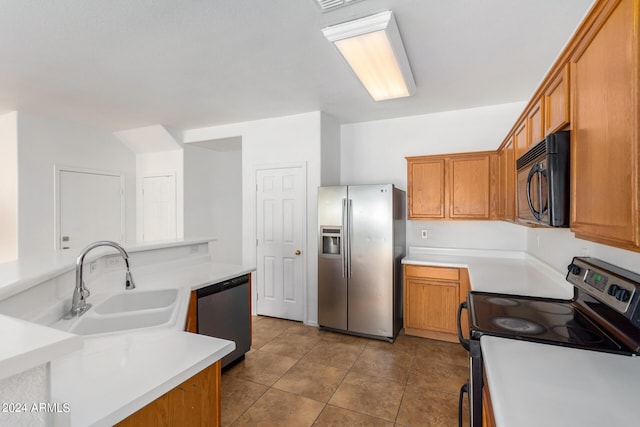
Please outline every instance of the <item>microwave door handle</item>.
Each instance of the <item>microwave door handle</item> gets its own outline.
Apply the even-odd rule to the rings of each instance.
[[[539,164],[535,164],[531,169],[529,173],[527,178],[526,189],[526,196],[528,205],[531,212],[537,220],[539,219],[539,215],[538,211],[534,207],[531,198],[531,181],[534,175],[538,174]]]
[[[547,213],[548,209],[548,202],[551,195],[548,188],[547,193],[547,197],[543,200],[542,196],[543,182],[548,185],[547,174],[547,170],[542,166],[540,166],[540,170],[539,172],[540,176],[539,180],[540,192],[540,218],[544,217]],[[541,179],[544,178],[544,181]],[[544,201],[544,206],[543,204]]]

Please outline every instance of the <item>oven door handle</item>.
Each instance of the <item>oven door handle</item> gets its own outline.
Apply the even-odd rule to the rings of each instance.
[[[459,395],[458,414],[458,427],[463,427],[463,404],[464,394],[468,394],[469,388],[469,386],[466,382],[460,389]]]
[[[470,351],[470,347],[469,340],[464,338],[462,332],[461,321],[462,311],[463,309],[467,310],[468,309],[467,302],[465,301],[461,303],[460,304],[458,309],[457,318],[457,326],[458,338],[461,345],[468,351]]]

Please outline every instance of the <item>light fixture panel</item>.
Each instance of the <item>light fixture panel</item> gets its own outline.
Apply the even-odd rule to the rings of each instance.
[[[415,84],[394,16],[391,11],[387,11],[359,19],[328,27],[323,29],[323,33],[328,40],[333,43],[347,63],[375,101],[390,99],[409,96],[415,93]]]

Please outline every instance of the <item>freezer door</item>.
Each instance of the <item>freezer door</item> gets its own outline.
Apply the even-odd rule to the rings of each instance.
[[[349,247],[350,261],[348,261],[349,278],[348,293],[348,330],[352,332],[371,335],[389,337],[393,337],[393,306],[394,300],[393,287],[394,283],[393,270],[394,253],[393,230],[393,185],[357,185],[348,187],[349,205]]]
[[[318,325],[336,329],[347,330],[347,286],[345,250],[344,250],[346,230],[342,221],[346,216],[347,186],[333,186],[331,187],[320,187],[318,194],[318,315]],[[323,246],[322,230],[327,228],[335,230],[339,229],[341,234],[339,254],[323,254]]]

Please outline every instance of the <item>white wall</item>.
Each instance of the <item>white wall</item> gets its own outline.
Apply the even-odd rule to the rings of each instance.
[[[213,235],[217,240],[211,246],[211,255],[214,260],[221,262],[242,263],[242,226],[243,190],[242,163],[242,150],[215,152],[215,156],[210,166],[214,172],[214,178],[210,189],[213,203],[212,210]]]
[[[216,153],[209,149],[187,144],[184,149],[184,238],[214,236],[213,211],[214,201],[211,187],[215,179],[215,171],[213,167]]]
[[[576,238],[574,234],[568,229],[527,228],[527,251],[556,269],[564,273],[573,256],[589,256],[601,259],[640,274],[640,253],[616,248]]]
[[[54,253],[54,165],[71,166],[121,172],[125,177],[125,238],[127,242],[135,241],[136,230],[135,219],[135,155],[110,133],[82,125],[65,122],[21,112],[18,113],[18,256],[22,257]]]
[[[243,216],[242,239],[243,262],[249,265],[256,265],[256,246],[255,242],[256,230],[255,170],[259,167],[305,162],[307,173],[307,232],[304,253],[309,254],[305,259],[307,280],[305,322],[311,324],[317,324],[317,189],[320,184],[321,168],[321,112],[313,112],[296,115],[221,126],[188,130],[183,133],[183,141],[186,143],[242,136],[242,176],[243,198],[242,202]]]
[[[341,127],[339,121],[335,118],[325,113],[322,113],[321,120],[321,185],[340,185],[341,161]]]
[[[391,183],[406,191],[407,185],[406,156],[426,155],[491,150],[496,150],[527,103],[518,102],[507,104],[378,121],[342,125],[341,184]],[[526,228],[498,221],[407,221],[407,246],[421,246],[465,248],[483,248],[513,250],[524,250],[526,246]],[[427,229],[429,237],[425,240],[420,237],[420,229]]]
[[[17,259],[18,254],[17,235],[18,180],[17,157],[17,112],[12,112],[0,116],[0,263]]]

